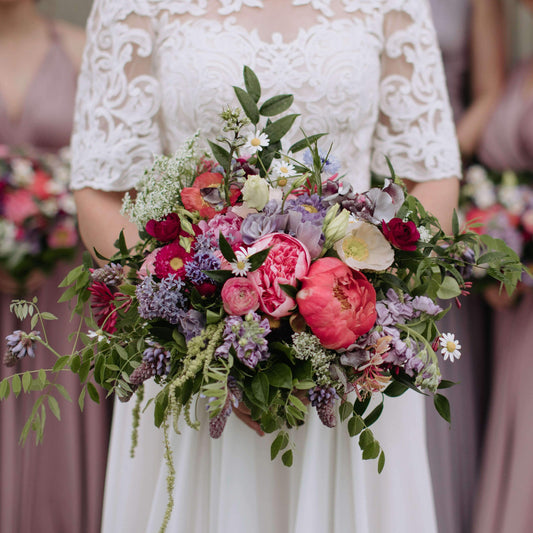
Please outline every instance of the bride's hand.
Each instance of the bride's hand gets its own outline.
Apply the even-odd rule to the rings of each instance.
[[[251,416],[251,412],[242,401],[240,401],[238,407],[232,408],[237,417],[252,429],[260,436],[264,436],[264,432],[261,428],[259,423],[253,420]]]

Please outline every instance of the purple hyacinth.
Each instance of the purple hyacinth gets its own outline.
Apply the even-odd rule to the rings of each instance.
[[[160,376],[167,375],[170,370],[170,352],[156,342],[151,341],[147,341],[148,346],[143,353],[143,361],[132,373],[130,377],[130,382],[135,385],[139,385],[148,379],[153,376]]]
[[[172,324],[178,324],[180,317],[180,311],[184,309],[187,305],[187,297],[181,292],[185,285],[183,281],[172,274],[158,283],[150,276],[146,277],[136,288],[136,296],[139,303],[139,315],[143,318],[147,319],[162,318]]]
[[[234,348],[238,359],[244,364],[250,368],[255,368],[258,363],[269,358],[268,343],[265,337],[271,332],[268,319],[261,320],[260,316],[252,312],[243,317],[235,316],[229,316],[225,318],[224,343],[216,349],[215,356],[227,358],[229,353],[230,348]]]
[[[195,253],[192,260],[185,264],[185,270],[187,278],[194,284],[197,285],[212,281],[211,278],[203,271],[220,270],[221,261],[210,251],[203,250]]]
[[[337,422],[335,411],[335,403],[338,397],[336,390],[332,387],[315,387],[310,389],[308,394],[312,404],[316,409],[319,417],[323,424],[330,428],[335,427]]]
[[[234,407],[237,407],[242,400],[243,396],[242,391],[238,385],[236,380],[233,376],[229,376],[227,382],[228,388],[226,401],[221,411],[217,415],[210,419],[209,424],[210,436],[215,439],[221,437],[227,421],[232,412]]]
[[[4,364],[7,366],[14,366],[18,361],[26,356],[33,358],[35,357],[34,345],[38,337],[40,339],[40,331],[33,331],[28,334],[20,330],[15,330],[11,334],[6,336],[7,351],[4,357]]]

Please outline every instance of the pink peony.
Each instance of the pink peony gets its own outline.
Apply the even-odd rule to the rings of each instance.
[[[302,288],[297,295],[297,299],[299,311],[313,332],[319,339],[323,346],[330,349],[346,348],[355,342],[359,336],[367,332],[374,326],[376,319],[376,296],[374,288],[362,273],[352,270],[337,258],[328,257],[317,260],[311,267],[307,275],[302,281]]]
[[[210,240],[213,246],[218,247],[219,235],[221,232],[232,247],[236,249],[243,245],[242,236],[240,232],[240,229],[243,219],[235,213],[229,211],[224,214],[218,214],[208,221],[203,220],[199,222],[199,226],[202,231]]]
[[[259,307],[259,294],[253,282],[246,278],[231,278],[226,281],[222,289],[221,293],[224,309],[229,315],[233,315],[242,316],[252,311],[256,311]]]
[[[271,247],[268,257],[258,270],[247,275],[254,283],[259,293],[260,299],[260,309],[267,314],[277,318],[290,315],[296,304],[295,300],[287,295],[279,286],[280,283],[296,286],[297,281],[307,274],[311,260],[309,252],[305,246],[298,240],[286,234],[278,233],[266,235],[257,240],[253,245],[254,250],[259,251]]]
[[[5,195],[4,202],[4,215],[6,219],[18,225],[22,224],[26,219],[39,214],[39,210],[33,199],[31,194],[26,190],[20,189]]]

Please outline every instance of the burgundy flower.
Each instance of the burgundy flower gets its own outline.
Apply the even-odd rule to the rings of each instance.
[[[161,280],[173,274],[182,279],[185,275],[185,264],[194,257],[184,249],[178,242],[174,242],[159,249],[155,259],[155,273]]]
[[[161,242],[169,242],[175,240],[180,233],[180,229],[181,227],[179,218],[176,213],[169,213],[162,221],[150,220],[146,225],[146,232]]]
[[[411,221],[405,222],[401,219],[396,217],[392,219],[388,222],[382,221],[382,230],[384,235],[393,246],[399,249],[407,251],[412,251],[416,250],[420,235],[415,223]]]
[[[117,312],[114,302],[115,295],[105,283],[96,281],[87,289],[92,293],[91,307],[98,324],[103,330],[111,334],[116,331]]]

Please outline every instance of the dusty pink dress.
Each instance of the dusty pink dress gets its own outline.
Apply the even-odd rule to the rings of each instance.
[[[431,402],[428,406],[426,419],[428,447],[439,533],[471,533],[472,513],[478,479],[482,440],[484,430],[490,368],[488,333],[490,329],[490,310],[480,296],[472,295],[462,300],[463,306],[459,311],[454,305],[439,325],[441,332],[453,332],[462,344],[462,357],[452,363],[440,360],[443,377],[459,384],[443,392],[450,400],[452,417],[451,427],[438,415]],[[455,120],[459,121],[467,104],[469,44],[471,0],[431,0],[432,11],[442,52],[447,84]]]
[[[513,308],[495,313],[494,328],[494,357],[493,384],[478,500],[475,512],[474,533],[530,533],[533,528],[533,429],[531,424],[533,407],[533,293],[529,293]],[[479,155],[485,164],[497,170],[509,169],[533,171],[533,94],[525,95],[524,87],[527,76],[533,69],[533,60],[519,66],[512,75],[507,89],[486,130]]]
[[[31,437],[23,448],[18,445],[19,436],[33,404],[34,397],[22,395],[15,401],[13,396],[0,404],[0,529],[2,533],[96,533],[100,530],[101,509],[111,409],[110,403],[105,401],[99,406],[86,404],[85,413],[81,414],[77,403],[80,387],[77,377],[65,374],[59,379],[73,397],[73,404],[60,400],[62,422],[58,421],[48,412],[43,444],[37,447]],[[0,144],[15,146],[24,145],[51,152],[69,144],[72,120],[77,72],[65,52],[54,28],[50,27],[50,48],[26,95],[22,114],[16,122],[11,121],[4,104],[0,99]],[[48,337],[59,352],[69,353],[71,346],[66,337],[76,326],[69,322],[70,313],[65,304],[56,304],[59,294],[58,284],[72,266],[63,263],[59,265],[41,289],[36,291],[41,309],[51,311],[60,319],[49,323]],[[13,370],[0,365],[0,379],[12,372],[52,366],[56,357],[40,349],[35,360],[24,360]],[[0,337],[3,344],[5,336],[15,329],[21,329],[9,311],[10,296],[0,294]]]

